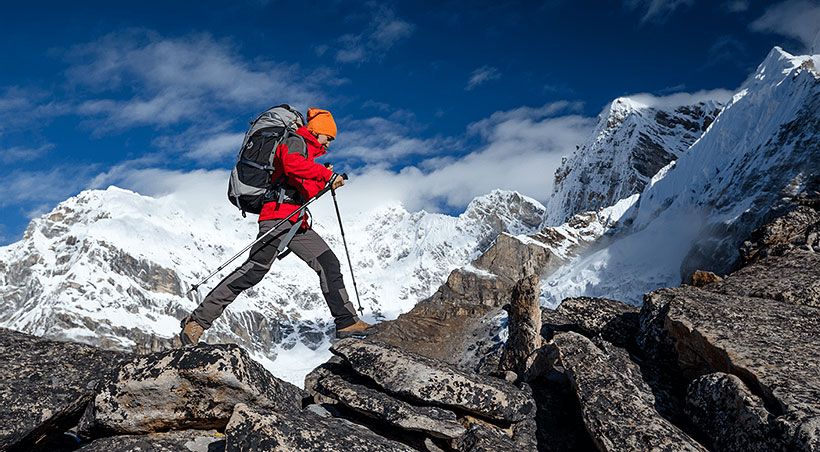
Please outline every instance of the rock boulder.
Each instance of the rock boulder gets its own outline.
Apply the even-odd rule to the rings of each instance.
[[[120,361],[127,358],[130,354],[106,351],[82,344],[52,341],[5,329],[0,329],[0,429],[0,450],[28,450],[46,443],[75,425],[93,396],[95,386],[113,372]]]
[[[319,379],[317,386],[318,391],[334,398],[347,407],[369,417],[386,422],[391,425],[405,430],[425,433],[437,438],[450,439],[460,437],[465,433],[465,429],[458,422],[455,413],[439,408],[412,405],[360,384],[351,383],[336,375],[329,375]]]
[[[258,363],[252,360],[244,349],[235,345],[214,345],[201,344],[140,356],[121,367],[117,376],[100,389],[83,418],[80,431],[88,434],[98,431],[126,434],[137,434],[194,428],[201,429],[223,429],[232,415],[234,404],[243,403],[284,412],[301,410],[301,400],[308,395],[302,390],[273,376]]]
[[[412,448],[401,443],[386,439],[364,428],[338,418],[323,418],[306,409],[300,413],[288,412],[278,412],[257,408],[252,408],[238,403],[226,427],[226,452],[274,451],[289,452],[414,452]]]
[[[98,439],[80,448],[78,452],[212,452],[225,450],[225,436],[214,430],[187,430],[185,431],[175,431],[142,435],[123,435]]]
[[[702,376],[691,383],[686,397],[686,411],[693,423],[711,441],[714,451],[747,451],[751,452],[786,451],[780,439],[781,435],[774,421],[774,417],[765,407],[762,400],[751,393],[737,376],[720,373],[715,373]]]
[[[581,406],[584,422],[593,441],[600,450],[661,451],[706,451],[706,449],[681,430],[662,417],[649,402],[648,395],[635,396],[646,391],[636,385],[628,378],[623,378],[608,357],[588,339],[576,332],[556,333],[554,340],[559,352],[561,363],[574,389]]]
[[[465,372],[445,363],[402,350],[396,347],[363,340],[346,339],[338,342],[330,348],[333,353],[344,358],[358,374],[369,378],[389,393],[427,404],[456,408],[493,419],[511,422],[516,422],[535,415],[534,403],[530,395],[506,381]]]
[[[820,364],[820,310],[814,304],[810,289],[818,285],[820,262],[814,252],[792,250],[782,256],[766,258],[728,277],[722,282],[699,288],[689,286],[659,290],[646,295],[641,315],[641,341],[648,355],[655,360],[673,362],[687,378],[693,379],[708,373],[721,372],[738,376],[753,394],[763,399],[765,407],[775,415],[785,434],[784,444],[799,451],[803,444],[820,449],[820,439],[813,432],[820,413],[820,373],[816,372]],[[773,293],[788,288],[801,295],[785,299]],[[806,263],[814,263],[812,269],[806,268]]]

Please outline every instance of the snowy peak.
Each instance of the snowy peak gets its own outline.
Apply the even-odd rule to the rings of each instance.
[[[555,174],[555,181],[544,222],[544,226],[558,226],[576,214],[601,209],[642,191],[659,170],[682,155],[706,130],[720,111],[721,105],[714,101],[701,102],[691,105],[668,107],[651,106],[632,98],[622,97],[611,102],[599,116],[598,124],[589,140],[579,146],[573,154],[564,160]]]
[[[545,302],[553,305],[568,296],[603,296],[639,303],[643,294],[658,288],[678,285],[698,269],[724,274],[731,272],[738,257],[738,248],[754,229],[799,204],[801,198],[820,194],[820,79],[817,72],[818,56],[793,56],[776,47],[701,136],[676,160],[663,167],[623,213],[619,225],[595,251],[583,256],[551,275],[541,287]]]
[[[798,68],[798,71],[807,70],[813,73],[815,77],[820,77],[817,69],[820,62],[820,55],[810,55],[796,56],[791,54],[777,46],[772,49],[764,60],[758,67],[750,82],[745,83],[743,88],[747,88],[756,81],[770,83],[778,83]],[[774,78],[774,80],[767,81],[767,78]]]
[[[482,223],[492,226],[495,233],[506,232],[512,234],[526,234],[538,229],[545,211],[545,207],[535,199],[522,195],[516,192],[505,191],[496,189],[490,193],[476,198],[470,202],[463,216],[470,218],[481,219]]]

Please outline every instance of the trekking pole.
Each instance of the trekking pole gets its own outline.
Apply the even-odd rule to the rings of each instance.
[[[186,292],[186,296],[195,291],[203,284],[226,267],[235,260],[278,228],[292,217],[302,212],[311,203],[328,191],[332,185],[333,178],[327,185],[327,186],[290,215],[289,217],[283,219],[264,234],[248,245],[221,265],[202,280],[195,284]],[[347,174],[342,174],[343,179],[347,179]]]
[[[361,304],[359,296],[356,282],[349,253],[348,246],[347,246],[338,204],[336,199],[335,190],[331,189],[333,200],[339,223],[341,233],[351,274],[354,290],[359,308],[359,312],[362,314],[364,313],[363,308]],[[341,175],[345,180],[348,179],[346,174]]]

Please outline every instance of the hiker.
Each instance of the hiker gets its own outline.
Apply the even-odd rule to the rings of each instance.
[[[310,227],[307,216],[293,212],[332,182],[332,191],[344,185],[344,179],[332,172],[332,165],[324,166],[313,160],[325,154],[328,144],[335,139],[337,128],[330,112],[315,108],[309,108],[307,127],[299,122],[295,133],[304,138],[304,142],[298,137],[290,137],[275,150],[273,181],[283,181],[279,195],[272,197],[273,201],[264,204],[259,215],[259,238],[284,219],[288,219],[265,239],[254,245],[247,260],[218,284],[192,313],[181,321],[182,330],[179,335],[183,345],[196,344],[203,333],[233,300],[243,291],[260,282],[276,258],[282,241],[293,235],[286,247],[309,265],[319,275],[321,290],[335,322],[337,337],[346,337],[362,333],[371,326],[359,319],[345,289],[339,261],[323,239]]]

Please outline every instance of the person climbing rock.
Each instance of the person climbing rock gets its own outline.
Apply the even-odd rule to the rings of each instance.
[[[288,219],[266,238],[253,246],[247,260],[218,284],[191,314],[182,320],[179,336],[183,345],[196,344],[203,333],[234,299],[243,291],[259,283],[270,268],[280,251],[280,245],[284,241],[287,248],[311,267],[319,277],[321,290],[335,322],[336,336],[340,338],[362,334],[371,326],[359,319],[346,291],[338,259],[326,243],[310,226],[307,216],[296,212],[300,206],[318,193],[330,183],[334,191],[344,185],[344,179],[332,172],[332,165],[324,166],[313,160],[326,154],[329,143],[335,139],[337,127],[330,111],[314,108],[309,108],[307,126],[299,125],[295,132],[296,136],[291,136],[275,150],[273,179],[277,190],[268,202],[263,205],[258,221],[259,237],[267,233],[284,219]]]

